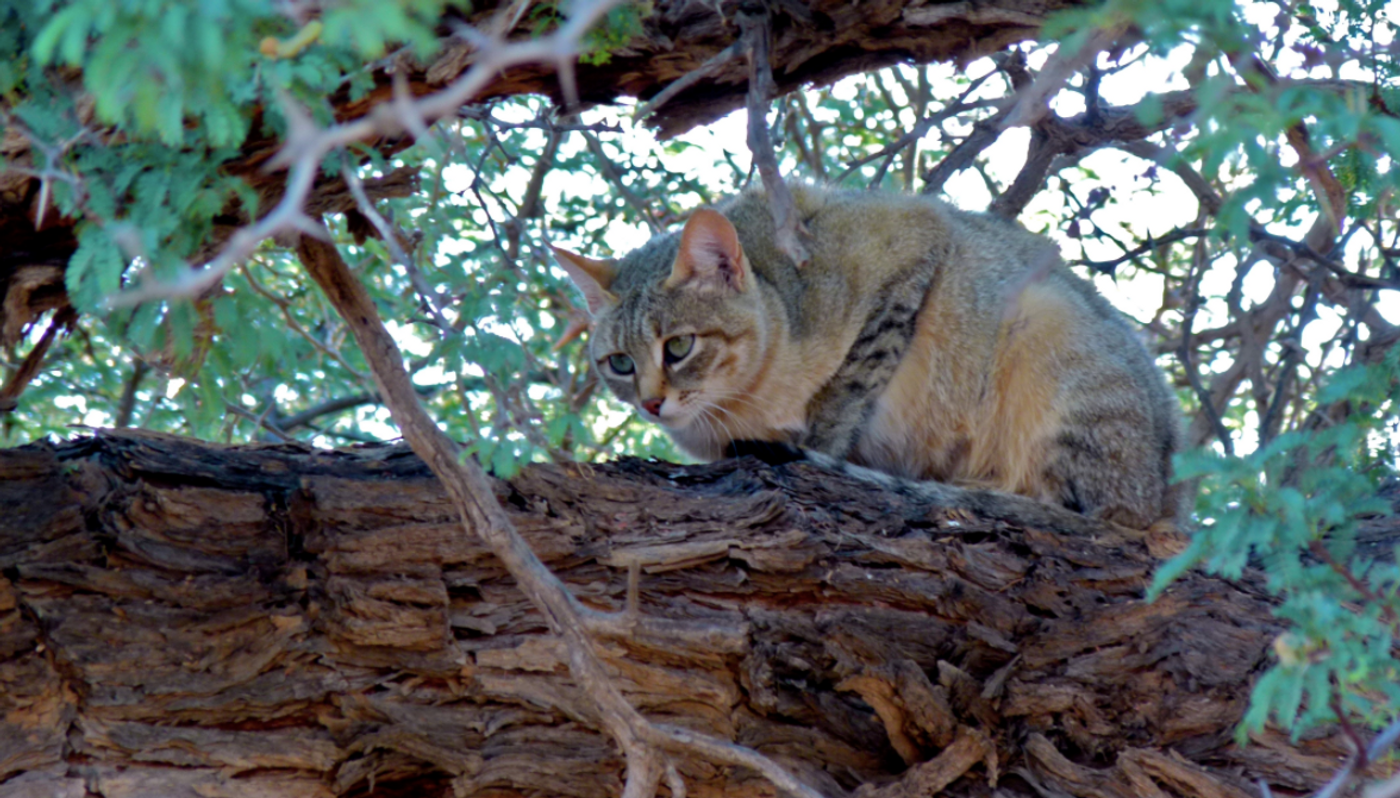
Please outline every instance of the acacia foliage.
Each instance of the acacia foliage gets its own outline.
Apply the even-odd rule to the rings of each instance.
[[[1042,39],[963,66],[905,65],[776,99],[768,119],[786,173],[847,186],[941,192],[965,207],[985,206],[1060,239],[1066,255],[1136,317],[1180,393],[1197,447],[1182,473],[1204,478],[1200,517],[1205,533],[1162,577],[1201,561],[1228,576],[1252,558],[1268,567],[1299,637],[1280,642],[1281,666],[1262,682],[1252,722],[1315,723],[1350,713],[1382,725],[1395,715],[1397,572],[1355,545],[1377,484],[1394,470],[1397,254],[1395,151],[1400,153],[1400,106],[1394,12],[1375,0],[1312,5],[1185,0],[1146,4],[1121,0],[1056,14]],[[69,424],[137,426],[219,440],[299,438],[332,445],[394,435],[345,326],[300,272],[292,251],[271,239],[208,296],[111,312],[102,303],[134,282],[167,279],[212,254],[230,226],[268,206],[248,175],[225,168],[248,140],[281,141],[292,107],[327,125],[335,96],[358,102],[399,58],[427,59],[467,8],[435,1],[338,3],[321,9],[253,0],[17,3],[0,1],[0,107],[8,152],[24,150],[29,161],[6,166],[43,182],[41,212],[77,219],[78,248],[65,267],[66,298],[82,313],[2,424],[6,444],[69,431]],[[399,233],[385,238],[353,200],[328,216],[332,233],[409,352],[420,393],[442,426],[502,474],[531,459],[595,459],[625,452],[673,457],[668,441],[603,395],[578,342],[551,347],[582,314],[581,303],[547,254],[551,241],[598,256],[618,251],[754,180],[754,166],[733,124],[657,142],[623,105],[562,113],[540,98],[515,96],[465,108],[404,150],[363,146],[327,158],[325,175],[413,176],[417,189],[378,192],[376,208]],[[647,8],[618,8],[584,57],[604,61],[627,40]],[[42,318],[6,346],[5,365],[13,373],[47,329]],[[546,3],[520,5],[524,27],[543,32],[565,11]]]

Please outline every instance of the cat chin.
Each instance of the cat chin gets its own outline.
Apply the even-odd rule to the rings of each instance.
[[[700,460],[711,461],[724,457],[724,448],[730,442],[726,439],[717,438],[713,430],[707,429],[706,425],[693,421],[689,425],[677,427],[669,426],[665,424],[661,425],[680,448],[687,454]]]

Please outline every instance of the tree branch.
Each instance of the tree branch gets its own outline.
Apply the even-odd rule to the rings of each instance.
[[[56,310],[40,340],[34,345],[16,370],[0,390],[0,413],[11,412],[17,408],[20,395],[40,371],[44,357],[60,332],[71,327],[77,319],[77,313],[70,305]]]
[[[124,384],[113,426],[120,429],[129,426],[135,409],[136,395],[141,382],[149,371],[146,361],[140,358],[134,358],[132,373]]]

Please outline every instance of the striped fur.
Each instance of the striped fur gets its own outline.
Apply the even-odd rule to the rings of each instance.
[[[1089,285],[1063,266],[1050,242],[1005,221],[957,210],[930,197],[798,187],[794,196],[808,232],[812,261],[800,270],[774,245],[773,222],[764,196],[755,190],[693,216],[682,232],[660,236],[618,262],[589,260],[560,250],[560,262],[584,291],[595,319],[589,350],[611,391],[666,428],[681,447],[701,459],[716,459],[744,440],[798,446],[907,479],[943,481],[980,497],[1016,493],[1136,529],[1180,518],[1183,491],[1169,485],[1170,459],[1179,446],[1178,409],[1154,362],[1124,319]]]

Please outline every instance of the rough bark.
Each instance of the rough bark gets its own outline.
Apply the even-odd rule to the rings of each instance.
[[[1048,13],[1072,4],[1075,0],[998,0],[928,4],[921,0],[786,0],[773,4],[772,66],[776,97],[806,84],[829,82],[850,74],[902,62],[966,61],[1034,36]],[[739,0],[658,0],[642,20],[642,33],[611,53],[606,63],[577,65],[578,96],[584,103],[607,103],[624,96],[647,100],[728,48],[738,39]],[[62,272],[76,247],[72,219],[61,218],[48,203],[38,179],[0,168],[0,279],[0,332],[25,325],[53,306],[65,304]],[[663,135],[672,135],[716,119],[743,104],[747,88],[747,64],[742,55],[716,63],[706,76],[658,107],[651,121]],[[430,64],[398,63],[413,95],[429,94],[446,86],[473,65],[473,48],[453,34],[454,21],[443,21],[443,45]],[[283,142],[257,127],[226,170],[247,180],[263,198],[262,207],[271,207],[280,196],[284,173],[263,171]],[[529,93],[560,97],[558,79],[551,64],[506,71],[479,99]],[[340,120],[359,118],[394,95],[388,71],[376,71],[377,88],[353,101],[346,95],[330,98]],[[31,167],[31,144],[16,130],[0,135],[0,161]],[[319,187],[308,209],[312,214],[341,205],[354,208],[343,186],[329,180]],[[205,257],[235,228],[249,221],[233,207],[205,248]],[[364,143],[388,155],[408,145],[409,136],[401,135]],[[473,4],[472,23],[488,24],[499,3]],[[91,103],[77,104],[90,116]]]
[[[421,461],[398,446],[332,453],[293,446],[221,447],[146,433],[108,432],[75,442],[0,451],[0,796],[617,795],[622,758],[586,707],[541,619],[480,541],[466,538],[449,501]],[[652,618],[713,622],[713,637],[704,644],[635,636],[599,645],[626,696],[648,717],[741,742],[776,758],[826,795],[1256,796],[1259,778],[1283,796],[1314,789],[1338,767],[1346,748],[1326,734],[1294,746],[1273,733],[1239,749],[1231,735],[1278,628],[1254,579],[1233,583],[1190,574],[1152,605],[1141,598],[1155,561],[1140,541],[1075,538],[920,506],[801,463],[771,469],[747,458],[697,467],[627,460],[605,466],[536,466],[494,491],[537,553],[589,606],[625,609],[631,571],[638,570],[637,611]],[[680,763],[691,795],[770,795],[772,787],[750,773],[692,760]]]

